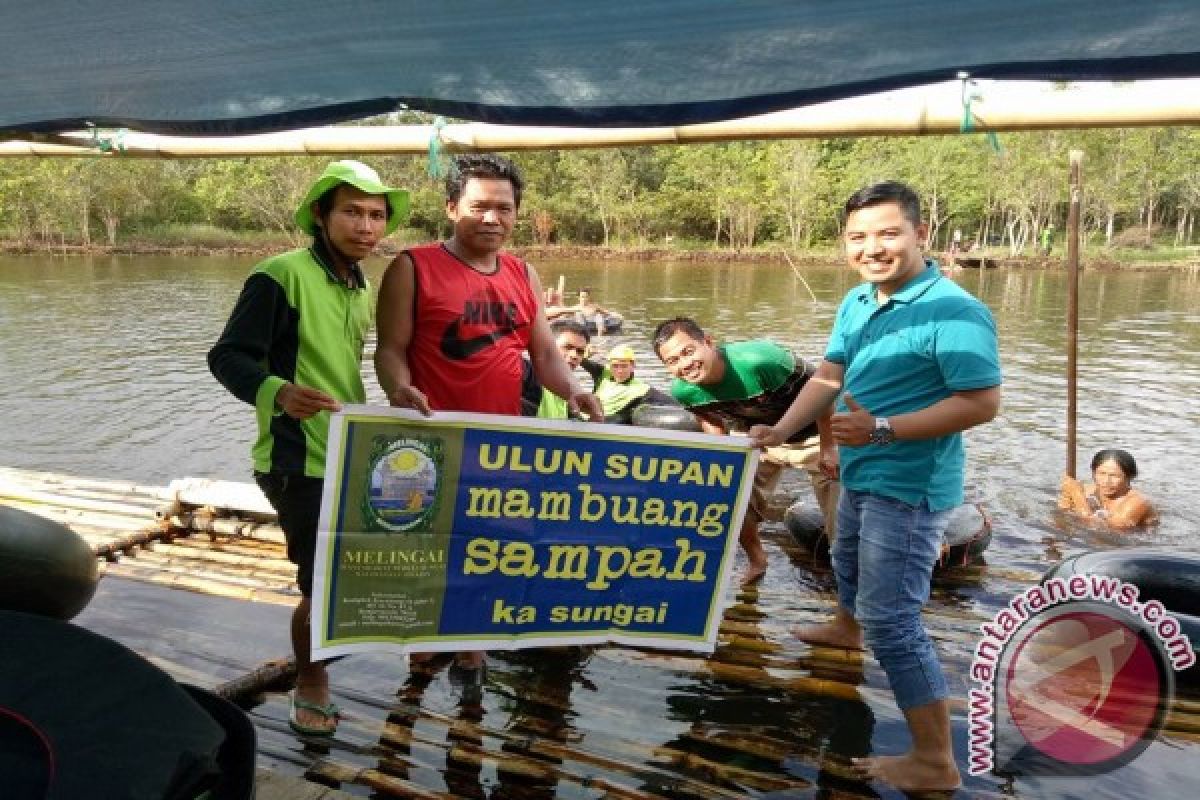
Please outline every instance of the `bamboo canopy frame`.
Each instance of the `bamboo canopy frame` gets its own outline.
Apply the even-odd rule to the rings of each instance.
[[[640,128],[547,127],[468,123],[307,128],[287,132],[225,137],[168,136],[124,131],[112,136],[94,130],[56,134],[25,134],[0,143],[0,156],[19,157],[103,156],[108,157],[175,158],[361,154],[425,154],[434,143],[447,152],[511,151],[709,143],[735,140],[988,133],[1077,128],[1200,125],[1200,91],[1188,81],[1150,81],[1124,85],[1048,90],[1046,84],[1024,82],[988,83],[985,96],[966,91],[976,83],[960,75],[963,80],[830,102],[787,111],[712,123]],[[1151,87],[1165,87],[1167,91],[1151,91]]]

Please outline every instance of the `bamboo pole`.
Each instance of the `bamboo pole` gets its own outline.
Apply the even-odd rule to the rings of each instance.
[[[296,573],[295,565],[283,559],[267,559],[258,557],[223,553],[217,550],[181,547],[177,545],[155,542],[147,549],[157,556],[168,559],[168,563],[198,564],[209,565],[248,580],[269,580],[279,583],[290,584]],[[144,557],[139,553],[138,558]]]
[[[957,134],[962,133],[962,104],[957,82],[944,91],[911,101],[874,97],[853,98],[736,120],[671,127],[626,128],[539,127],[469,123],[444,125],[331,127],[237,137],[177,137],[129,132],[123,136],[124,149],[101,153],[92,145],[93,133],[84,131],[56,135],[28,134],[25,139],[0,142],[0,156],[38,157],[87,156],[109,158],[170,158],[391,153],[426,154],[435,137],[447,152],[515,151],[717,142],[730,140]],[[1031,92],[997,91],[986,98],[986,112],[976,116],[974,129],[976,133],[1079,128],[1200,125],[1200,105],[1187,95],[1166,99],[1143,92],[1136,87],[1115,87],[1103,97],[1094,92],[1062,91]]]
[[[227,517],[217,517],[208,512],[198,511],[184,511],[164,517],[172,527],[193,531],[218,534],[235,537],[259,540],[276,544],[286,544],[286,539],[282,530],[278,525]]]
[[[294,606],[300,601],[298,595],[286,594],[279,590],[261,586],[232,585],[227,581],[198,577],[178,568],[156,565],[152,566],[143,564],[132,566],[129,562],[137,559],[109,564],[107,574],[200,593],[242,600],[273,603],[277,605]]]
[[[263,663],[246,674],[222,683],[212,689],[214,693],[230,701],[238,702],[272,689],[288,687],[294,684],[296,676],[296,666],[294,658],[286,657]]]
[[[1068,269],[1067,304],[1067,368],[1066,475],[1075,478],[1077,453],[1076,436],[1077,408],[1078,309],[1079,277],[1079,228],[1082,197],[1082,151],[1072,150],[1069,154],[1069,185],[1070,197],[1067,224],[1067,265]]]
[[[405,779],[389,775],[377,769],[356,767],[338,763],[327,757],[319,760],[311,765],[306,773],[305,777],[313,776],[322,779],[322,783],[349,784],[363,786],[390,796],[408,798],[415,800],[454,800],[454,795],[429,790]]]
[[[120,495],[143,497],[148,500],[164,501],[171,498],[171,494],[166,487],[148,486],[126,481],[102,480],[64,474],[5,467],[0,467],[0,482],[10,482],[34,487],[75,488],[83,488],[109,492]]]
[[[810,295],[813,304],[818,306],[819,302],[811,287],[788,253],[784,252],[785,259],[795,275],[802,283]]]
[[[263,572],[257,569],[249,573],[245,570],[229,571],[221,571],[213,569],[218,565],[195,558],[161,554],[151,549],[139,550],[136,556],[125,561],[126,566],[135,567],[141,564],[154,569],[175,571],[198,579],[214,581],[251,588],[271,588],[277,591],[288,588],[293,582],[291,578],[278,571],[270,571],[265,577],[254,573]],[[262,577],[270,578],[270,584],[264,584]]]
[[[206,537],[193,537],[179,538],[154,544],[152,548],[155,552],[166,554],[176,554],[186,558],[213,562],[234,568],[245,567],[257,572],[288,574],[294,574],[296,567],[284,557],[282,551],[269,554],[228,552],[222,539],[210,540]]]
[[[120,501],[92,499],[59,492],[25,487],[3,482],[0,486],[0,499],[11,500],[57,508],[100,512],[117,515],[142,518],[153,515],[153,511],[143,506]]]

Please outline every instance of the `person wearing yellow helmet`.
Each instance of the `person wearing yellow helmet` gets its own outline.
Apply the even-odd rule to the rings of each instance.
[[[636,353],[630,345],[624,344],[613,348],[607,355],[607,366],[591,360],[585,360],[583,367],[593,375],[596,387],[594,392],[599,399],[609,421],[631,424],[634,410],[640,405],[647,402],[659,405],[679,406],[671,395],[654,388],[635,376]]]

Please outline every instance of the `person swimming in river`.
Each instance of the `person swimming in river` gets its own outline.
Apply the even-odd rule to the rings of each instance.
[[[673,396],[649,385],[635,375],[636,352],[628,345],[619,345],[611,350],[607,357],[607,366],[588,358],[580,364],[592,377],[595,383],[594,393],[600,400],[607,421],[628,424],[632,423],[633,411],[644,402],[659,405],[680,406]]]
[[[1059,508],[1072,512],[1088,522],[1111,529],[1123,531],[1154,524],[1158,519],[1156,510],[1147,498],[1130,484],[1137,475],[1137,465],[1132,455],[1123,449],[1104,449],[1094,455],[1091,462],[1093,483],[1085,485],[1070,475],[1064,476],[1060,489]]]
[[[605,330],[604,317],[612,312],[596,303],[591,296],[591,290],[588,286],[578,290],[578,302],[573,305],[564,305],[561,293],[551,294],[549,289],[547,295],[546,314],[548,319],[552,322],[563,319],[573,319],[584,325],[594,325],[597,334],[603,336]]]
[[[591,357],[590,333],[583,324],[573,319],[560,319],[551,324],[561,354],[571,370],[582,368],[592,379],[595,393],[604,411],[606,421],[631,425],[633,410],[643,403],[679,407],[679,403],[670,395],[643,382],[634,375],[635,352],[629,345],[616,346],[608,355],[606,364]],[[522,415],[556,419],[570,418],[567,408],[538,383],[530,368],[526,365],[522,386]]]

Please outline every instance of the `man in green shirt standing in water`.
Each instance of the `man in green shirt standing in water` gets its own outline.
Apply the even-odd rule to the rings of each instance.
[[[653,333],[653,346],[673,380],[670,393],[697,417],[706,432],[718,434],[748,430],[751,425],[777,423],[813,373],[813,368],[779,345],[766,339],[717,345],[692,318],[680,317],[662,322]],[[837,453],[829,432],[829,411],[764,454],[756,473],[751,501],[738,540],[747,554],[748,564],[740,579],[743,586],[753,584],[765,574],[768,560],[757,530],[767,514],[769,500],[785,466],[801,467],[809,473],[817,501],[826,520],[826,531],[832,541],[835,534],[834,517],[840,490],[837,480]]]

